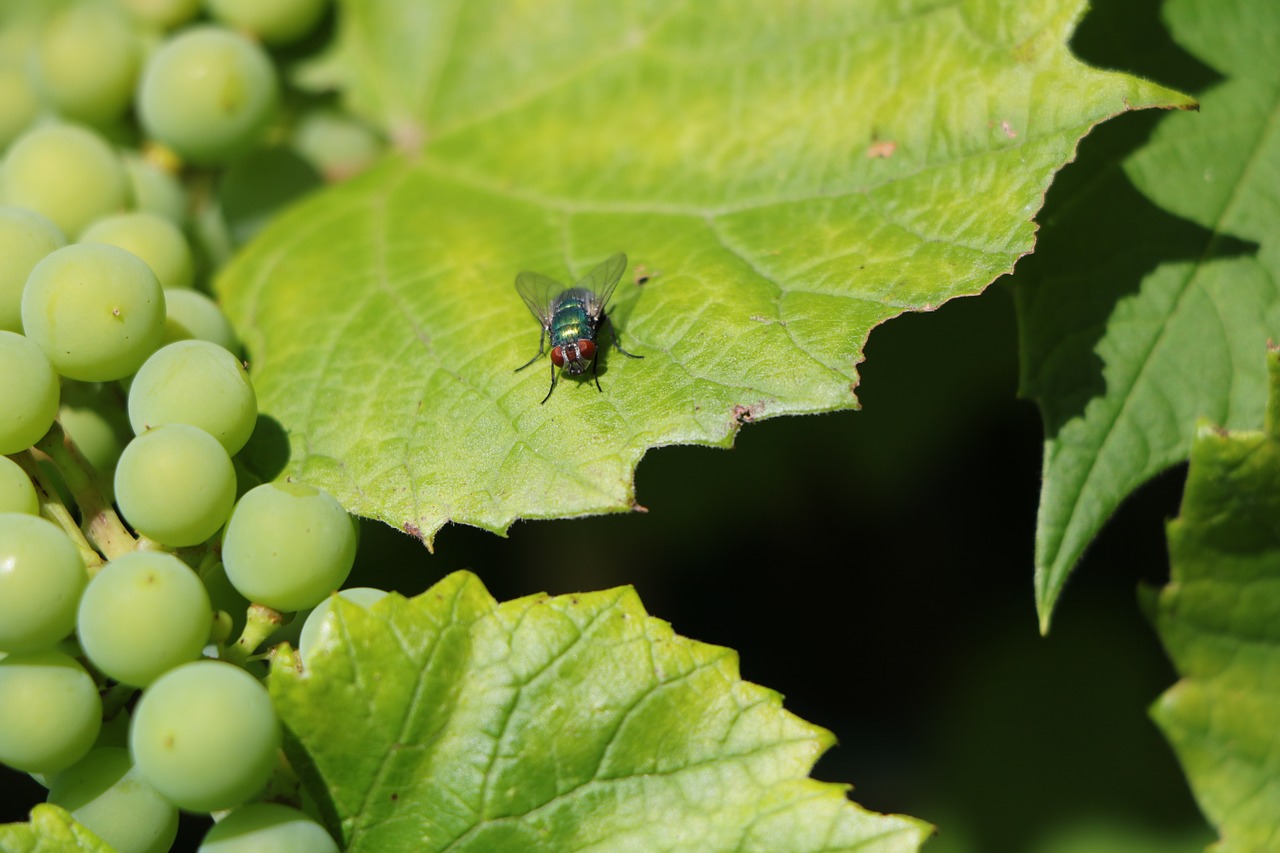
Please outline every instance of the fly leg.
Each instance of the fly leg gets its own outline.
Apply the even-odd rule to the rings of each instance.
[[[598,347],[592,360],[592,364],[593,378],[599,392],[602,393],[602,388],[599,383],[598,374],[599,349]]]
[[[553,362],[551,366],[551,383],[547,394],[541,402],[540,405],[545,404],[553,392],[556,382],[556,368]]]
[[[520,367],[516,368],[514,372],[518,372],[526,368],[531,365],[541,357],[544,353],[544,340],[549,338],[549,330],[545,327],[540,331],[539,346],[539,351],[533,358]]]
[[[619,337],[615,326],[609,316],[605,313],[604,318],[608,323],[614,347],[620,352],[625,355],[632,358],[643,358],[645,356],[633,354],[627,351],[621,346]]]

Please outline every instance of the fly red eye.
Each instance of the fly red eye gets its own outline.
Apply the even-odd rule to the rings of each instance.
[[[588,360],[594,358],[596,347],[593,341],[586,340],[580,340],[577,344],[580,359]]]
[[[563,367],[565,360],[561,346],[557,345],[551,349],[550,357],[553,363],[558,367]]]

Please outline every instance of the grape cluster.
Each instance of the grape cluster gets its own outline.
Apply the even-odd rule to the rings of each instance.
[[[74,0],[58,4],[18,3],[0,15],[0,568],[0,762],[46,784],[49,798],[121,853],[169,850],[177,832],[179,810],[219,815],[201,850],[338,850],[327,832],[306,813],[277,802],[256,802],[269,787],[277,800],[292,778],[280,760],[281,728],[261,676],[260,649],[291,615],[313,610],[301,634],[304,656],[324,630],[330,595],[346,581],[355,559],[357,526],[335,498],[298,482],[259,482],[239,457],[258,424],[257,400],[231,325],[208,294],[208,281],[232,241],[217,194],[218,180],[280,141],[329,180],[347,176],[371,160],[379,144],[359,123],[323,105],[283,115],[279,47],[312,38],[328,13],[328,0]],[[341,592],[363,607],[385,593],[362,589]]]

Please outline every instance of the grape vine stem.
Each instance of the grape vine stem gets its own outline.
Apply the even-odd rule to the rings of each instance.
[[[105,497],[101,476],[83,456],[63,430],[59,423],[55,422],[48,432],[34,446],[53,462],[81,512],[81,527],[85,538],[109,560],[137,549],[138,544]]]
[[[38,461],[46,456],[33,448],[27,452],[12,457],[28,475],[37,490],[41,515],[59,526],[75,546],[86,568],[91,576],[105,562],[102,556],[90,545],[69,511],[63,503],[55,486],[51,483]]]
[[[251,604],[247,611],[246,623],[241,635],[235,643],[224,648],[222,656],[224,660],[243,666],[258,647],[285,622],[284,615],[278,611],[258,604]]]

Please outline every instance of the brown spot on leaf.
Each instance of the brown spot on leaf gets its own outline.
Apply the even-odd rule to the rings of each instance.
[[[876,140],[869,145],[866,151],[867,158],[872,159],[886,159],[894,155],[898,144],[892,140]]]
[[[736,404],[732,410],[732,417],[740,424],[753,422],[756,419],[763,413],[764,407],[763,403],[757,403],[749,405]]]

